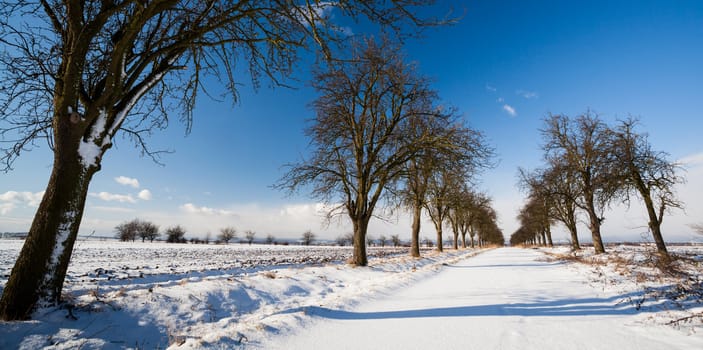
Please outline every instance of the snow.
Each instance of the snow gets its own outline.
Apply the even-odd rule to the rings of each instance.
[[[121,110],[116,113],[114,121],[107,134],[106,141],[115,135],[117,131],[129,114],[132,109],[142,97],[147,92],[157,83],[162,79],[166,72],[156,73],[150,80],[144,82],[142,86],[134,93]],[[167,62],[170,66],[175,62],[176,58],[172,58]],[[107,143],[103,144],[107,146]]]
[[[107,120],[107,114],[105,110],[101,110],[91,129],[91,133],[87,139],[81,141],[79,145],[78,152],[80,156],[81,163],[86,169],[92,166],[96,166],[99,160],[102,155],[102,151],[101,147],[110,143],[108,135],[103,141],[102,146],[97,144],[97,141],[101,133],[105,132],[105,127]]]
[[[368,349],[372,348],[385,349],[684,349],[703,349],[703,335],[695,333],[691,335],[674,328],[643,322],[657,312],[654,308],[636,310],[633,305],[618,302],[634,293],[615,293],[589,285],[587,275],[579,273],[580,267],[567,266],[563,261],[541,261],[542,253],[527,249],[504,248],[491,251],[446,267],[439,273],[408,288],[383,298],[372,301],[350,311],[326,307],[308,307],[305,312],[314,320],[311,325],[289,336],[275,338],[260,346],[266,349]]]
[[[75,221],[76,212],[70,211],[63,215],[63,222],[59,226],[58,231],[52,252],[52,254],[49,261],[48,270],[45,277],[45,281],[48,281],[53,275],[53,271],[58,264],[60,256],[63,254],[65,247],[66,240],[69,238],[71,232],[70,231],[71,224]]]
[[[39,309],[31,322],[0,323],[0,348],[51,349],[85,348],[153,348],[346,349],[407,349],[430,348],[455,349],[662,349],[703,349],[700,323],[671,326],[664,323],[677,315],[661,309],[672,305],[655,298],[635,303],[645,282],[632,280],[607,265],[569,261],[548,255],[564,251],[505,248],[490,250],[450,250],[441,254],[426,249],[421,259],[407,257],[407,248],[369,248],[369,267],[354,267],[345,263],[353,253],[349,247],[330,247],[166,244],[161,243],[78,241],[64,290],[74,309]],[[0,240],[0,287],[4,285],[21,246],[21,241]],[[702,300],[683,300],[683,312],[702,312]],[[695,258],[703,257],[703,247],[685,247]],[[627,254],[633,250],[624,249],[613,254]],[[585,255],[581,259],[603,259]]]

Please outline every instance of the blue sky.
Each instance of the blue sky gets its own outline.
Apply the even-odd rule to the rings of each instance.
[[[671,154],[671,159],[685,162],[687,183],[678,190],[687,207],[664,220],[664,239],[688,241],[697,238],[686,225],[703,221],[703,112],[703,2],[699,1],[470,1],[452,3],[457,11],[467,13],[457,25],[427,30],[423,38],[409,41],[405,49],[408,59],[418,62],[420,72],[434,79],[433,85],[445,103],[457,107],[472,127],[481,130],[498,152],[499,166],[483,173],[479,187],[493,196],[506,238],[518,227],[514,218],[524,195],[515,187],[517,167],[533,168],[539,166],[541,158],[539,129],[547,113],[579,114],[590,108],[609,121],[630,115],[639,116],[655,148]],[[254,92],[247,77],[241,77],[240,101],[233,105],[230,101],[218,102],[201,95],[191,135],[184,136],[184,127],[176,122],[149,139],[152,148],[174,150],[160,159],[166,166],[156,165],[123,139],[104,157],[103,166],[91,185],[81,234],[111,235],[116,224],[137,217],[150,220],[164,227],[182,223],[191,234],[216,233],[222,227],[232,225],[241,231],[254,230],[261,239],[269,233],[282,238],[297,238],[307,228],[328,239],[352,230],[345,220],[324,227],[317,211],[322,207],[304,194],[289,197],[269,187],[283,174],[282,164],[297,161],[309,151],[303,130],[312,113],[307,106],[316,96],[307,85],[309,66],[303,61],[297,68],[295,89],[269,88],[266,82]],[[26,231],[50,173],[51,155],[45,147],[24,154],[10,173],[0,173],[0,231]],[[603,235],[605,240],[642,240],[646,224],[642,209],[634,205],[629,211],[617,206],[607,213]],[[386,222],[374,221],[369,232],[372,236],[397,234],[409,239],[409,220],[402,214]],[[435,237],[429,224],[425,224],[423,236]],[[579,234],[585,241],[589,235],[583,227]],[[556,238],[565,239],[557,228]],[[121,177],[131,179],[136,181],[116,181]]]

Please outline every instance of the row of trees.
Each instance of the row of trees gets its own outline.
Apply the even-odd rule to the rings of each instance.
[[[122,223],[115,227],[116,237],[122,241],[134,241],[140,237],[144,243],[147,239],[151,242],[160,237],[159,227],[153,223],[145,220],[138,219],[134,219],[130,221]],[[185,237],[186,231],[182,226],[178,225],[167,228],[164,232],[167,242],[172,243],[184,243],[187,241]],[[236,228],[230,226],[221,229],[217,237],[218,241],[226,244],[237,238],[237,232]],[[247,229],[244,233],[242,241],[251,244],[255,241],[256,232]],[[267,238],[267,242],[272,243],[276,240],[270,234]],[[210,241],[209,232],[205,239],[206,243]]]
[[[428,80],[417,73],[414,65],[405,61],[397,44],[385,39],[380,40],[368,39],[356,42],[352,48],[352,57],[347,60],[331,62],[316,69],[313,84],[320,96],[312,103],[317,117],[305,132],[310,138],[312,153],[310,157],[288,166],[289,170],[276,186],[292,193],[301,188],[311,189],[312,196],[328,203],[338,203],[327,216],[346,214],[353,225],[353,264],[367,265],[366,246],[368,224],[384,203],[411,210],[413,214],[411,248],[411,255],[419,256],[419,235],[422,210],[426,210],[437,231],[437,248],[442,251],[443,225],[452,217],[458,228],[469,207],[463,205],[465,198],[458,198],[456,193],[469,193],[468,182],[480,169],[489,166],[493,150],[487,144],[481,133],[467,126],[454,109],[441,105],[435,91],[430,88]],[[485,215],[485,237],[502,237],[493,217]]]
[[[115,227],[115,234],[118,239],[125,242],[129,241],[133,242],[140,238],[142,242],[148,241],[152,242],[160,237],[159,227],[150,221],[139,219],[134,219],[130,221],[124,222]],[[186,243],[189,241],[185,237],[186,231],[182,226],[177,225],[168,228],[164,231],[165,241],[169,243]],[[369,235],[366,242],[368,246],[377,245],[383,247],[390,245],[397,247],[401,246],[403,242],[398,234],[394,234],[389,237],[382,235],[375,239]],[[219,233],[216,237],[215,243],[219,243],[228,244],[229,242],[237,239],[237,229],[231,226],[221,228]],[[335,243],[341,246],[351,245],[353,240],[353,233],[347,233],[336,238]],[[315,241],[316,236],[312,231],[308,230],[301,235],[300,243],[304,245],[310,245]],[[247,230],[244,237],[240,241],[250,245],[254,242],[256,234],[254,231]],[[190,243],[201,243],[208,244],[212,241],[209,232],[204,239],[191,238]],[[269,233],[264,242],[267,244],[275,244],[276,240],[274,236]],[[475,226],[471,231],[471,246],[474,247],[474,239],[475,233],[479,231],[479,226]],[[467,248],[464,231],[462,239],[464,248]],[[454,244],[454,248],[457,249],[457,234],[455,234]],[[424,238],[425,244],[429,244],[430,239]]]
[[[528,200],[518,216],[522,226],[511,236],[511,243],[539,242],[551,245],[550,226],[556,222],[564,224],[570,233],[572,249],[581,249],[576,231],[580,213],[585,213],[596,254],[605,252],[600,230],[605,210],[616,200],[629,206],[635,197],[642,202],[647,213],[648,226],[660,255],[665,262],[670,259],[661,231],[661,225],[665,214],[672,208],[682,208],[682,204],[676,197],[674,190],[676,185],[685,181],[679,174],[678,165],[670,160],[667,153],[654,150],[648,140],[648,134],[637,131],[638,121],[633,118],[618,121],[615,125],[608,125],[597,115],[589,111],[575,118],[564,115],[551,115],[545,121],[545,127],[542,131],[545,167],[531,171],[520,169],[520,184],[528,191]]]
[[[178,111],[187,131],[191,129],[197,92],[209,90],[205,82],[221,81],[235,101],[242,79],[237,74],[250,71],[253,85],[258,86],[263,75],[279,86],[294,71],[300,49],[317,49],[323,59],[338,62],[335,47],[346,42],[351,32],[371,28],[404,37],[406,31],[449,21],[420,15],[435,0],[353,1],[328,2],[307,0],[216,1],[164,0],[79,1],[52,0],[34,1],[0,0],[0,118],[0,133],[3,137],[0,159],[8,170],[20,154],[45,140],[54,153],[52,172],[24,244],[0,299],[0,319],[11,320],[28,318],[37,305],[54,305],[60,301],[63,284],[83,215],[89,185],[116,138],[121,135],[131,140],[149,156],[157,157],[159,152],[148,148],[146,138],[156,130],[165,127]],[[362,246],[367,223],[380,196],[366,197],[375,187],[384,188],[395,182],[400,171],[398,164],[405,164],[414,151],[395,153],[378,146],[401,136],[392,125],[390,134],[372,134],[373,143],[356,133],[357,149],[371,156],[369,164],[388,170],[385,176],[367,169],[354,185],[346,184],[344,188],[358,187],[358,200],[349,199],[345,205],[355,224],[355,246]],[[384,86],[392,90],[390,104],[377,109],[369,104],[377,96],[351,93],[365,104],[371,112],[391,126],[397,119],[385,117],[385,112],[405,110],[408,101],[417,101],[415,92],[400,80]],[[366,24],[351,31],[341,27],[339,19]],[[329,73],[319,80],[320,87],[342,75]],[[365,254],[359,250],[355,261],[366,264]],[[369,85],[381,82],[370,76]],[[330,154],[342,157],[332,146]]]

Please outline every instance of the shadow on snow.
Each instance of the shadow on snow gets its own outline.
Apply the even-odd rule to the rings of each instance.
[[[407,319],[412,318],[501,316],[547,317],[570,316],[585,316],[636,315],[634,314],[655,312],[672,307],[668,300],[663,299],[646,301],[643,305],[637,302],[644,298],[643,293],[639,291],[606,298],[595,298],[569,299],[528,303],[515,303],[484,305],[473,305],[452,307],[387,311],[376,311],[362,312],[338,310],[315,306],[301,307],[283,311],[279,314],[303,312],[309,315],[328,319],[349,320]],[[700,302],[692,299],[677,303],[679,310],[686,310],[701,306]],[[673,286],[662,286],[663,291]]]

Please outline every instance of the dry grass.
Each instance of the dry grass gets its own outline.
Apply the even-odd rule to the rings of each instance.
[[[693,327],[703,327],[703,312],[698,311],[703,305],[703,270],[700,266],[703,262],[703,250],[695,249],[690,252],[683,250],[670,251],[670,259],[663,258],[652,245],[620,245],[609,248],[607,254],[594,254],[592,249],[561,253],[545,252],[549,261],[563,261],[588,266],[592,272],[591,278],[594,282],[603,284],[608,288],[614,288],[632,282],[640,289],[640,293],[620,301],[634,306],[637,310],[654,305],[670,317],[662,323],[675,326],[689,325]]]

